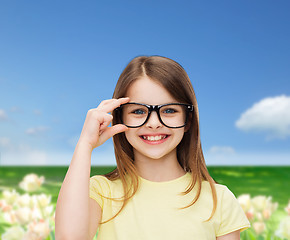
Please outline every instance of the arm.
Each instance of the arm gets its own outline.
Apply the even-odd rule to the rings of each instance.
[[[235,231],[225,235],[217,237],[216,240],[240,240],[240,230],[236,230],[238,231]]]
[[[76,239],[91,240],[96,233],[101,217],[101,209],[97,202],[89,198],[89,186],[91,163],[91,156],[93,149],[99,146],[114,135],[127,129],[127,127],[121,124],[110,127],[108,127],[112,120],[112,117],[109,113],[122,104],[129,101],[128,97],[120,99],[113,99],[104,101],[95,109],[89,110],[86,118],[80,138],[76,147],[68,170],[60,190],[56,206],[55,225],[55,234],[56,240],[72,240]]]
[[[96,223],[97,227],[100,219],[97,219],[101,214],[99,208],[89,203],[89,186],[90,170],[91,150],[85,145],[79,142],[75,150],[72,160],[60,190],[57,202],[56,208],[55,231],[56,240],[77,239],[89,239],[89,221],[90,217],[96,219]],[[90,213],[90,208],[92,208],[91,216]]]

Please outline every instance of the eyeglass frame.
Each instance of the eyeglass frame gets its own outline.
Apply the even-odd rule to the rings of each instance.
[[[133,102],[130,102],[120,105],[118,108],[114,109],[120,112],[120,117],[121,123],[130,128],[138,128],[144,125],[149,119],[151,115],[151,113],[155,111],[161,124],[169,128],[175,128],[173,129],[185,127],[188,121],[188,119],[189,113],[194,111],[194,107],[192,104],[180,103],[170,103],[159,105],[151,105]],[[163,122],[161,117],[160,114],[160,108],[161,108],[169,105],[179,105],[186,106],[186,117],[184,125],[176,127],[172,127],[168,126]],[[121,116],[122,112],[122,106],[126,105],[130,105],[131,104],[135,104],[147,107],[148,111],[148,113],[147,117],[144,122],[144,123],[138,126],[129,126],[123,123],[123,120]]]

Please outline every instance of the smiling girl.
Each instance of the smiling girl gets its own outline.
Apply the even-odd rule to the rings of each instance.
[[[112,99],[101,102],[97,108],[89,110],[77,145],[70,165],[60,191],[57,202],[55,231],[57,240],[68,239],[91,240],[99,229],[97,239],[120,240],[130,240],[193,239],[204,240],[208,239],[233,240],[240,239],[240,231],[244,230],[250,226],[249,222],[232,192],[225,186],[216,183],[210,175],[205,164],[200,141],[198,107],[194,91],[189,78],[184,69],[176,62],[168,58],[157,56],[141,56],[132,60],[124,70],[119,79]],[[90,178],[91,156],[93,149],[99,146],[113,136],[117,167],[114,171],[103,176],[99,175]]]

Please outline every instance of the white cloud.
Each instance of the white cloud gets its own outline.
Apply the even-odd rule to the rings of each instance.
[[[246,131],[258,131],[267,133],[267,139],[276,138],[285,138],[290,136],[290,96],[281,95],[276,97],[271,97],[263,99],[241,114],[241,117],[236,121],[235,125],[240,129]]]
[[[1,153],[0,165],[39,165],[68,166],[70,163],[73,155],[73,151],[63,152],[49,152],[41,150],[35,149],[31,149],[26,151],[10,151]],[[116,165],[115,157],[113,152],[101,151],[97,151],[92,154],[91,164],[100,166],[101,165]]]
[[[63,165],[67,166],[70,164],[73,154],[73,150],[61,151],[51,151],[40,149],[34,146],[31,146],[25,143],[17,144],[13,143],[10,139],[6,138],[0,138],[0,165]],[[91,165],[116,165],[115,157],[112,143],[107,145],[103,145],[94,150],[92,154]],[[1,146],[6,146],[2,148]]]
[[[0,147],[6,149],[10,147],[11,145],[11,140],[9,138],[5,137],[0,137]]]
[[[10,112],[18,113],[22,113],[22,109],[21,108],[17,106],[14,106],[10,108]]]
[[[215,147],[210,150],[205,152],[205,156],[206,164],[210,166],[217,165],[232,165],[236,166],[241,165],[246,165],[250,166],[254,165],[261,166],[270,165],[274,166],[278,165],[283,166],[290,164],[290,152],[280,153],[282,152],[239,152],[230,147]],[[31,146],[22,144],[12,149],[4,151],[1,151],[0,165],[63,165],[68,166],[70,163],[73,155],[73,151],[59,152],[48,151],[32,148]],[[100,148],[94,150],[92,156],[91,164],[96,166],[99,165],[116,165],[114,153],[112,144],[99,149]]]
[[[38,116],[42,115],[42,111],[38,109],[35,109],[33,112],[34,114]]]
[[[48,130],[50,128],[46,126],[37,126],[39,127],[34,127],[30,128],[25,131],[27,133],[25,134],[32,135],[38,135]]]
[[[212,146],[209,150],[205,152],[205,157],[207,165],[208,164],[214,165],[218,165],[223,163],[228,165],[232,165],[233,163],[233,159],[236,158],[236,151],[230,146],[219,146],[215,145],[217,146]]]
[[[228,146],[214,146],[210,148],[209,151],[210,154],[234,154],[235,152],[235,151],[232,147]]]
[[[235,149],[230,146],[212,146],[209,150],[205,152],[205,160],[207,165],[237,165],[235,166],[242,165],[255,166],[276,165],[285,166],[285,165],[289,166],[290,162],[290,152],[245,152],[236,151]]]
[[[8,147],[2,149],[1,154],[0,165],[61,165],[65,165],[63,160],[61,163],[62,158],[46,150],[40,149],[38,149],[25,143],[17,144],[14,143],[10,141],[4,140],[5,143],[9,143]],[[56,163],[60,162],[60,164]]]
[[[0,109],[0,120],[3,120],[4,121],[8,119],[8,117],[6,113],[3,109]]]
[[[49,158],[46,152],[45,151],[37,150],[29,150],[31,151],[23,152],[13,152],[11,151],[7,152],[3,152],[1,155],[1,165],[45,165],[49,164]]]
[[[221,152],[217,153],[213,153],[213,152],[208,151],[206,152],[205,153],[205,160],[207,165],[232,165],[236,166],[240,165],[255,166],[277,166],[275,165],[282,166],[289,166],[290,162],[290,152],[283,153],[281,152],[237,152],[236,150],[234,154],[221,153]]]
[[[22,154],[24,152],[30,151],[31,149],[28,145],[24,144],[17,144],[11,139],[7,137],[0,137],[0,150],[3,152],[15,152],[13,153],[20,152]]]
[[[42,150],[36,149],[26,144],[16,144],[12,142],[9,138],[3,138],[0,138],[0,146],[2,146],[1,153],[0,165],[43,165],[47,164],[48,160],[48,156],[46,152]]]

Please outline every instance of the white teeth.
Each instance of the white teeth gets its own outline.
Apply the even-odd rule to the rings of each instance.
[[[162,139],[165,139],[166,137],[166,135],[161,135],[157,136],[143,136],[141,137],[145,140],[152,141],[158,141]]]

